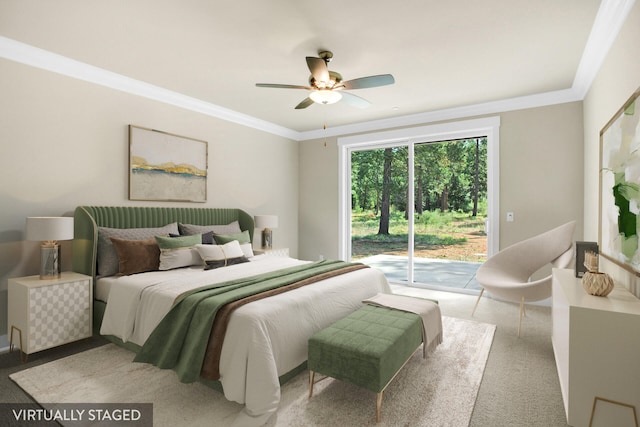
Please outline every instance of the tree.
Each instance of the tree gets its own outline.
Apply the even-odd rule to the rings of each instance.
[[[391,184],[391,166],[393,158],[393,152],[391,148],[385,148],[384,153],[383,180],[382,185],[382,198],[380,206],[381,207],[380,214],[380,220],[378,234],[389,235],[390,208]]]
[[[364,211],[372,208],[377,216],[381,191],[383,156],[382,150],[354,151],[351,156],[352,196],[352,208],[359,208]]]

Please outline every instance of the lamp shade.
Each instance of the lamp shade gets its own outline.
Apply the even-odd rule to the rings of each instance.
[[[342,95],[340,92],[327,89],[323,89],[319,90],[315,90],[311,92],[309,96],[314,102],[322,104],[332,104],[337,102],[342,99]]]
[[[72,217],[27,217],[26,222],[26,239],[32,241],[51,241],[70,240],[74,238],[74,221]]]
[[[255,227],[259,229],[272,229],[278,227],[278,217],[275,215],[257,215],[254,217],[255,223]]]

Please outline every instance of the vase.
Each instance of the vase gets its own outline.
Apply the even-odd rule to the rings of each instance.
[[[606,296],[613,290],[614,286],[613,280],[608,274],[599,272],[594,272],[586,271],[582,279],[583,288],[588,294],[596,296]]]

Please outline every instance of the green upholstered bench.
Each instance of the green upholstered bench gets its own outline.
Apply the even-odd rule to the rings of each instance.
[[[307,365],[310,372],[310,383],[309,398],[312,397],[316,373],[354,384],[377,393],[376,420],[380,422],[383,391],[423,341],[422,320],[418,314],[372,305],[366,305],[356,311],[315,334],[309,340]]]

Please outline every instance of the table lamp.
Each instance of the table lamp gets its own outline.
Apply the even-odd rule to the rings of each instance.
[[[74,221],[72,217],[28,217],[26,220],[26,239],[32,241],[41,241],[40,279],[55,279],[59,277],[61,265],[60,258],[60,246],[58,241],[65,240],[70,240],[74,238]]]
[[[272,229],[278,227],[278,217],[274,215],[256,215],[254,218],[256,228],[262,229],[262,249],[272,249]]]

